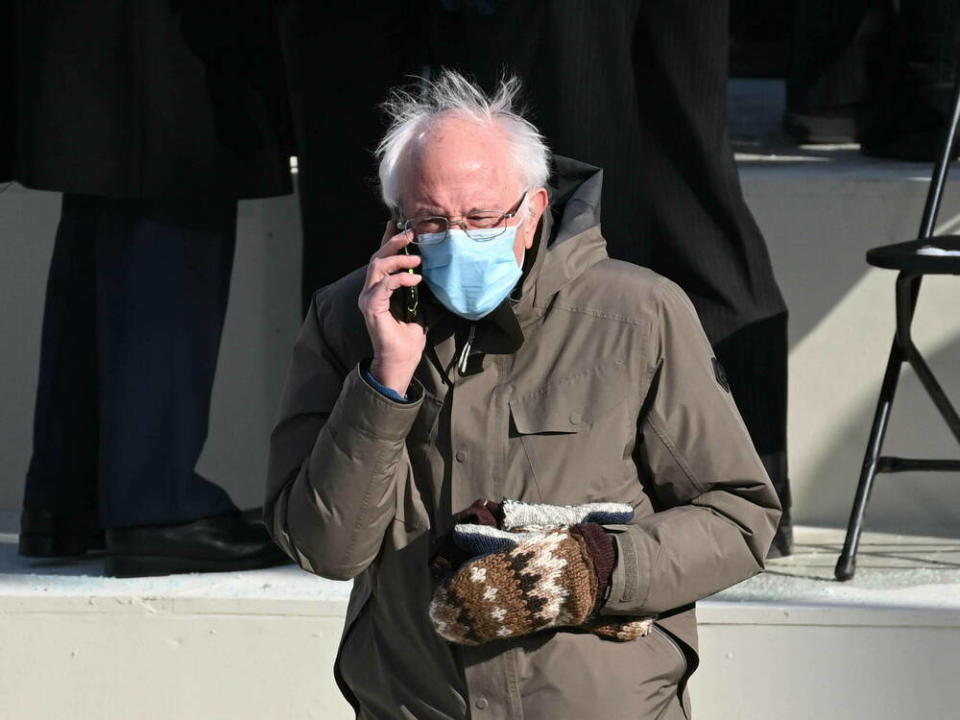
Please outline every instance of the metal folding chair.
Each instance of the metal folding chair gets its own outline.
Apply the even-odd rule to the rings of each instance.
[[[867,262],[875,266],[899,271],[896,283],[896,329],[867,446],[843,549],[835,568],[835,577],[842,581],[851,579],[855,572],[857,551],[866,510],[875,477],[879,473],[891,473],[909,471],[960,471],[960,460],[903,458],[880,455],[903,363],[909,363],[955,437],[960,444],[960,417],[912,340],[911,327],[922,277],[929,274],[960,274],[960,235],[935,236],[934,231],[951,158],[954,154],[960,117],[960,71],[954,89],[952,113],[941,153],[935,165],[926,200],[918,239],[871,249],[867,254]]]

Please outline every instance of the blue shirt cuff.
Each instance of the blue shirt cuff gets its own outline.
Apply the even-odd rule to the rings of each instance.
[[[409,403],[410,401],[395,390],[382,385],[372,374],[368,369],[364,369],[363,372],[364,379],[375,389],[383,395],[395,401],[403,403]]]

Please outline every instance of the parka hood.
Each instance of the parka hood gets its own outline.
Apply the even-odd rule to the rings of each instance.
[[[525,264],[520,296],[515,302],[514,310],[522,326],[529,317],[538,315],[535,308],[544,306],[553,295],[593,264],[607,258],[606,245],[601,233],[600,216],[603,171],[594,166],[561,156],[554,156],[554,173],[548,186],[550,203],[541,221],[536,242]]]

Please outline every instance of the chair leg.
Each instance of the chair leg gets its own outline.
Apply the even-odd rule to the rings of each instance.
[[[843,549],[835,567],[835,578],[840,581],[846,581],[854,576],[856,564],[856,555],[867,505],[870,496],[895,395],[904,358],[896,339],[894,339],[891,349],[869,438],[854,502],[849,521]]]

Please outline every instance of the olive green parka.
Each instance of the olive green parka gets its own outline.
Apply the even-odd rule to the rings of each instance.
[[[305,570],[327,578],[354,580],[334,676],[361,718],[560,720],[690,717],[685,684],[698,663],[694,602],[761,571],[781,511],[777,497],[754,449],[689,299],[674,283],[646,269],[608,258],[599,225],[600,171],[559,157],[557,180],[532,253],[528,251],[519,293],[490,317],[476,323],[469,349],[470,323],[426,303],[427,347],[404,404],[387,398],[366,382],[360,369],[373,352],[357,302],[364,278],[363,268],[318,292],[296,343],[272,444],[263,519],[275,540]],[[618,500],[635,506],[632,524],[604,526],[614,535],[618,557],[603,615],[658,615],[652,634],[623,644],[563,628],[472,648],[451,645],[433,632],[427,612],[434,585],[428,569],[430,546],[450,525],[450,516],[477,498],[506,498],[560,504]]]

